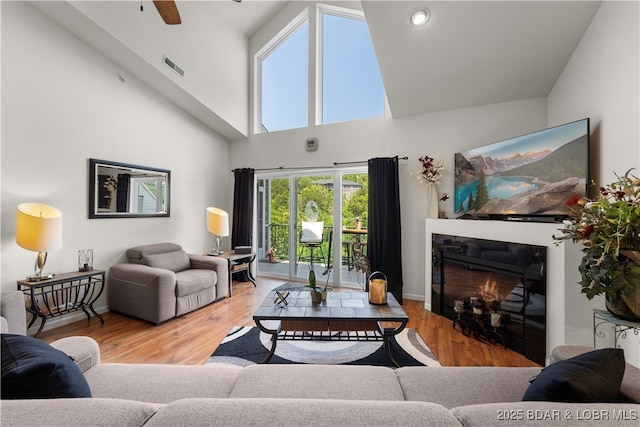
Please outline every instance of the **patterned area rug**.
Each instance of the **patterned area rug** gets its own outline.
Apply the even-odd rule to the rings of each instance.
[[[271,364],[341,364],[354,365],[393,366],[386,354],[381,341],[346,341],[294,340],[292,341],[278,341],[275,353],[269,362]],[[245,366],[259,363],[268,354],[271,344],[269,335],[260,331],[257,327],[234,327],[206,362],[206,364],[219,363]],[[393,355],[401,366],[440,366],[439,362],[425,343],[415,329],[407,328],[390,340]]]

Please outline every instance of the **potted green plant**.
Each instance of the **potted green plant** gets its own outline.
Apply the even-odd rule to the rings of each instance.
[[[640,179],[631,174],[632,168],[621,177],[616,174],[617,181],[599,188],[600,196],[596,201],[579,196],[573,196],[566,202],[572,213],[559,235],[553,235],[556,245],[565,240],[571,240],[575,243],[581,243],[583,255],[580,267],[582,292],[590,299],[597,295],[604,294],[606,308],[612,313],[620,318],[636,321],[640,320]]]
[[[316,278],[314,270],[310,270],[308,278],[309,283],[306,286],[310,288],[311,299],[313,304],[318,304],[322,303],[322,291],[317,286]]]

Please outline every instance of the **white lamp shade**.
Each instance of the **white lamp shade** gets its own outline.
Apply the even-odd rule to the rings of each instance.
[[[62,245],[62,215],[61,211],[55,208],[44,204],[34,203],[23,203],[18,206],[16,221],[16,243],[21,247],[28,250],[39,252],[47,252],[61,249]]]
[[[228,213],[221,209],[212,207],[207,207],[207,228],[209,232],[218,236],[229,236],[229,220]]]

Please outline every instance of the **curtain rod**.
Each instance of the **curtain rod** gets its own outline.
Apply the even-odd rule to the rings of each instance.
[[[323,169],[332,168],[332,166],[313,166],[291,167],[285,167],[279,166],[281,167],[267,168],[257,168],[253,170],[256,171],[267,171],[288,170],[304,170],[319,169]],[[235,172],[237,170],[232,168],[231,172]]]
[[[369,162],[367,161],[369,160],[364,160],[362,161],[342,162],[334,162],[333,165],[335,166],[340,165],[357,164],[361,164]],[[396,156],[394,157],[400,160],[408,160],[408,158],[407,156],[401,157]]]
[[[283,166],[271,168],[259,168],[253,170],[255,171],[266,171],[289,170],[305,170],[322,169],[326,169],[334,167],[339,165],[360,164],[364,164],[368,162],[368,160],[364,160],[362,161],[340,162],[334,162],[332,166],[312,166],[290,167],[283,167]],[[400,157],[396,156],[394,157],[400,160],[408,160],[408,156]],[[232,168],[231,172],[235,172],[237,170]]]

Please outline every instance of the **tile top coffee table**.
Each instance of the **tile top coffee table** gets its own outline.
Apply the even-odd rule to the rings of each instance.
[[[401,332],[406,326],[409,319],[406,313],[390,292],[387,296],[387,305],[370,305],[367,292],[328,292],[326,301],[319,305],[312,304],[310,292],[290,290],[286,303],[276,304],[277,295],[275,291],[270,292],[254,314],[253,319],[260,330],[271,335],[272,346],[269,353],[261,363],[267,363],[274,354],[278,340],[298,340],[302,339],[317,340],[382,340],[387,355],[395,366],[399,366],[391,351],[389,338]],[[355,331],[364,333],[342,334],[343,331]],[[278,326],[269,326],[274,323]]]

